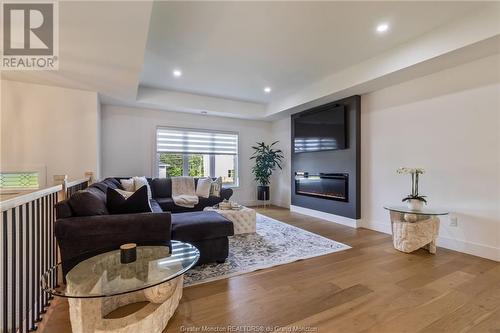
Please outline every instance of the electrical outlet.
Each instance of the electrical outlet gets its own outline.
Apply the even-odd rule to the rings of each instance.
[[[458,217],[456,216],[450,216],[449,221],[449,226],[452,227],[458,227]]]

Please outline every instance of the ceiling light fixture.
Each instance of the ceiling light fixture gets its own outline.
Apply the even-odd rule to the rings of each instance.
[[[174,77],[181,77],[182,75],[182,71],[177,69],[174,69],[172,73]]]
[[[272,91],[271,87],[265,87],[264,90],[265,93],[270,93]]]
[[[376,27],[376,31],[379,33],[383,33],[387,31],[388,31],[389,27],[390,26],[386,23],[382,23],[380,24]]]

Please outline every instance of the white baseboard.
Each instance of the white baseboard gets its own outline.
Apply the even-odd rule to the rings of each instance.
[[[264,202],[263,201],[253,200],[244,200],[240,201],[236,201],[240,204],[244,206],[262,206]],[[269,205],[271,205],[271,202],[269,201],[266,203]]]
[[[481,257],[488,259],[494,260],[500,262],[500,248],[493,247],[488,245],[481,244],[448,238],[446,237],[438,237],[437,242],[437,246],[441,247]]]
[[[281,201],[272,201],[272,204],[276,206],[289,209],[290,208],[290,204],[289,202]]]
[[[485,258],[497,261],[500,261],[500,249],[492,246],[461,240],[455,239],[439,236],[437,240],[437,245],[440,247]],[[376,222],[371,222],[364,220],[361,226],[364,228],[377,231],[388,234],[392,234],[390,222],[386,223]]]
[[[353,219],[333,214],[319,211],[294,205],[290,205],[290,211],[326,220],[332,222],[340,224],[354,228],[358,228],[361,227],[361,219]]]
[[[377,223],[370,221],[363,220],[361,227],[372,230],[388,234],[392,234],[392,232],[390,222],[388,223]]]

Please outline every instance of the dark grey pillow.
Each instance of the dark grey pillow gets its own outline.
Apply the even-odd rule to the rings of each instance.
[[[154,178],[151,183],[151,188],[153,195],[154,198],[170,198],[172,195],[171,190],[172,186],[170,178]]]
[[[105,194],[108,186],[102,182],[97,182],[99,183],[93,183],[93,184],[89,186],[89,188],[93,188],[97,189],[103,193]]]
[[[147,187],[148,186],[144,185],[133,193],[131,196],[126,199],[118,192],[114,189],[108,187],[106,200],[108,209],[111,214],[127,214],[148,212],[152,212],[149,202]]]
[[[72,195],[68,201],[68,203],[71,208],[73,215],[78,216],[108,215],[109,213],[106,206],[105,197],[101,196],[96,193],[97,189],[88,189],[79,191]]]
[[[101,182],[103,183],[109,187],[110,187],[114,189],[122,189],[123,191],[123,188],[120,182],[114,178],[112,178],[110,177],[105,179]]]

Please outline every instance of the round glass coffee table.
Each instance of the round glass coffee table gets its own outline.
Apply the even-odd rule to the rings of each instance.
[[[55,296],[68,298],[72,329],[73,333],[110,332],[122,333],[131,332],[162,332],[176,309],[182,296],[183,282],[183,274],[195,265],[201,254],[193,245],[173,240],[171,244],[172,251],[166,246],[137,246],[137,261],[126,264],[120,264],[120,249],[97,255],[79,263],[66,274],[66,285],[56,287],[51,284],[53,272],[60,269],[61,263],[53,267],[42,276],[42,286],[45,291]],[[118,319],[109,319],[103,318],[109,313],[125,305],[138,302],[150,302],[138,311]]]

